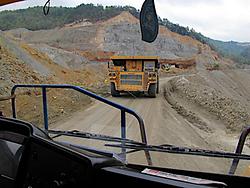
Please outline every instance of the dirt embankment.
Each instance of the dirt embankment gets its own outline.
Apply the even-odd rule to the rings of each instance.
[[[205,122],[194,112],[185,108],[178,100],[175,96],[176,88],[174,84],[173,85],[173,80],[171,80],[165,84],[163,92],[164,94],[164,96],[167,101],[178,114],[182,116],[189,122],[200,129],[209,133],[213,132],[212,131],[212,129],[208,126],[206,122]]]
[[[28,66],[17,58],[10,52],[3,47],[5,46],[0,44],[0,98],[4,96],[9,96],[11,88],[16,84],[27,84],[56,83],[55,81],[46,79],[46,78],[41,76],[34,71]],[[55,91],[48,91],[49,114],[49,119],[51,123],[56,120],[67,117],[72,113],[81,109],[85,108],[91,101],[88,97],[75,93],[77,92],[57,90]],[[43,121],[42,112],[42,101],[41,90],[37,89],[26,89],[28,90],[21,89],[17,89],[17,114],[19,118],[33,123],[37,125],[42,126]],[[7,117],[11,116],[10,101],[0,101],[0,109]]]
[[[168,101],[178,113],[185,117],[189,121],[194,124],[199,126],[201,129],[209,131],[211,129],[205,125],[207,124],[201,120],[197,114],[199,109],[203,109],[218,119],[224,122],[229,132],[240,132],[250,121],[250,115],[248,111],[248,106],[242,103],[236,98],[226,96],[225,94],[218,89],[209,87],[199,75],[193,75],[191,76],[183,76],[175,78],[169,81],[166,87],[165,96]],[[191,111],[184,107],[190,104],[197,106]],[[178,99],[182,99],[186,100],[186,104],[182,104],[178,102]]]
[[[71,114],[77,111],[82,110],[89,106],[92,102],[90,98],[77,92],[70,90],[63,90],[59,89],[55,90],[48,90],[47,95],[48,108],[49,120],[49,124],[56,122],[56,121],[69,118]],[[37,89],[35,90],[28,90],[24,93],[18,94],[17,99],[17,112],[18,118],[25,120],[41,127],[43,127],[43,108],[41,90]]]
[[[21,83],[32,83],[37,84],[44,81],[45,79],[34,71],[34,70],[27,65],[21,61],[12,53],[5,48],[3,43],[0,38],[0,89],[0,95],[5,95],[9,93],[11,88],[14,84]]]
[[[74,61],[66,61],[70,65],[66,67],[59,65],[52,60],[47,55],[42,53],[23,42],[16,41],[6,37],[0,33],[0,97],[10,96],[10,91],[13,86],[17,84],[69,84],[82,86],[100,94],[107,93],[107,84],[104,82],[106,73],[104,65],[89,65],[83,64],[84,66],[80,67],[76,70],[70,67],[71,63],[73,67],[77,65]],[[60,119],[69,117],[72,113],[85,108],[91,103],[91,99],[77,92],[66,90],[48,90],[49,118],[50,124]],[[17,114],[18,118],[31,122],[42,127],[43,120],[42,113],[42,98],[40,89],[17,89]],[[3,111],[6,116],[11,116],[10,101],[0,101],[0,111]],[[43,71],[34,69],[29,63],[33,65],[40,65],[50,71],[50,74],[43,74]]]

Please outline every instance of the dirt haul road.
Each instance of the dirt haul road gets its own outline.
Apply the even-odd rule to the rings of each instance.
[[[124,96],[117,98],[108,98],[111,100],[124,105],[133,109],[141,115],[145,123],[148,142],[150,144],[172,144],[180,146],[198,147],[203,149],[224,150],[229,150],[233,152],[236,140],[230,139],[225,136],[218,136],[218,134],[225,135],[225,133],[219,128],[209,133],[203,131],[199,129],[177,113],[167,101],[164,96],[164,87],[171,78],[165,78],[160,81],[161,85],[160,94],[155,98],[140,97],[136,98],[129,96]],[[79,130],[99,134],[103,134],[113,136],[120,136],[120,111],[99,102],[95,102],[92,106],[82,112],[78,112],[70,119],[59,122],[53,126],[53,129],[60,130]],[[227,173],[231,163],[229,160],[221,159],[214,159],[203,157],[196,157],[181,155],[171,154],[155,153],[151,152],[152,160],[154,165],[167,167],[214,172]],[[133,116],[128,115],[126,116],[127,128],[127,137],[134,140],[140,141],[140,136],[139,127],[137,121]],[[76,138],[62,137],[60,140],[72,142],[76,144],[85,144],[102,149],[104,149],[103,142]],[[128,161],[132,163],[147,164],[143,151],[127,155]],[[213,129],[216,129],[215,122],[211,119],[207,119]],[[119,151],[121,150],[106,147],[105,149],[115,151]],[[203,120],[210,117],[203,116]]]

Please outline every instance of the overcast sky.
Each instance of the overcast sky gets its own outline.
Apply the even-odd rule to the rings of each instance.
[[[205,35],[212,38],[227,41],[232,40],[244,42],[249,41],[250,43],[250,0],[155,0],[157,12],[161,18],[166,18],[171,21],[179,24],[183,26],[188,26]],[[140,9],[144,0],[51,0],[51,6],[76,6],[82,3],[88,3],[108,5],[130,5]],[[30,6],[43,5],[47,0],[27,0],[27,1],[1,7],[0,10],[13,9],[25,8]]]

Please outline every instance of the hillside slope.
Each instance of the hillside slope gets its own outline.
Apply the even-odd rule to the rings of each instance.
[[[122,55],[156,55],[162,58],[168,58],[172,59],[181,57],[186,58],[194,57],[200,52],[202,48],[208,48],[207,46],[190,37],[177,34],[170,31],[164,26],[160,26],[160,33],[156,41],[152,44],[148,44],[142,41],[140,31],[139,20],[128,12],[122,12],[121,14],[105,21],[94,23],[89,25],[85,25],[77,27],[71,26],[72,27],[67,26],[50,30],[28,31],[16,30],[6,31],[11,35],[28,43],[33,44],[44,44],[69,51],[83,53],[81,52],[90,51],[111,52]],[[46,53],[46,50],[42,50]]]
[[[6,48],[7,45],[4,41],[3,35],[0,32],[0,81],[1,79],[0,86],[0,95],[5,95],[9,93],[12,86],[16,83],[39,83],[45,81],[44,77],[43,79],[39,74],[36,74],[34,69],[27,64],[23,63],[14,53]]]
[[[98,93],[107,93],[107,88],[104,82],[106,78],[106,73],[103,65],[98,66],[82,64],[84,58],[67,52],[65,54],[63,50],[57,52],[58,57],[54,57],[54,59],[50,59],[50,57],[23,42],[14,39],[1,32],[0,33],[0,98],[3,97],[9,96],[12,87],[17,84],[70,84],[82,86],[90,89]],[[70,116],[74,112],[85,108],[92,102],[89,98],[76,92],[65,90],[48,91],[48,101],[50,105],[49,110],[49,119],[50,123],[62,118]],[[41,126],[43,122],[42,113],[42,104],[41,89],[17,89],[17,114],[19,118],[29,121],[37,125]],[[0,101],[0,111],[3,111],[6,116],[11,116],[10,101]],[[60,58],[65,60],[65,66],[60,60]],[[74,58],[73,62],[70,58]]]
[[[65,25],[72,26],[72,24],[77,27],[83,24],[89,24],[107,20],[116,16],[120,14],[124,11],[127,11],[137,18],[139,18],[139,11],[133,7],[129,6],[107,6],[88,4],[82,4],[74,8],[56,7],[51,7],[50,15],[45,18],[42,12],[42,7],[35,7],[21,10],[9,11],[4,11],[0,12],[0,30],[7,30],[21,28],[26,28],[35,31],[35,30],[48,29],[60,28]],[[236,63],[245,64],[250,64],[250,60],[249,56],[250,50],[247,46],[249,46],[249,43],[241,43],[232,41],[226,42],[211,39],[197,32],[193,28],[189,30],[189,27],[184,27],[174,23],[165,18],[159,18],[159,23],[163,26],[167,28],[171,31],[179,34],[185,36],[189,36],[203,43],[207,44],[215,50],[222,56],[233,59]],[[75,41],[74,39],[71,41]]]

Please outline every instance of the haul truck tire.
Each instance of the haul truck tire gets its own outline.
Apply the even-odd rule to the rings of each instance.
[[[114,82],[113,84],[112,82],[110,86],[111,88],[111,94],[113,97],[117,97],[120,96],[120,92],[116,90]]]
[[[149,97],[154,98],[156,97],[157,84],[152,84],[149,86],[148,95],[149,93]]]
[[[157,91],[156,91],[158,95],[159,93],[160,88],[158,87],[160,87],[159,84],[159,76],[157,76]]]

